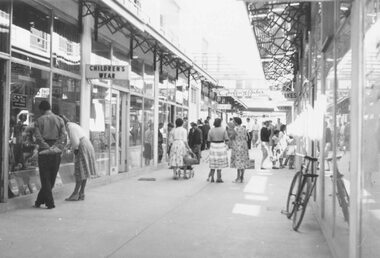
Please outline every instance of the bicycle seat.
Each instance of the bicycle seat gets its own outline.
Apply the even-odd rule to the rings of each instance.
[[[304,158],[310,161],[314,162],[318,160],[318,158],[313,157],[305,155]]]

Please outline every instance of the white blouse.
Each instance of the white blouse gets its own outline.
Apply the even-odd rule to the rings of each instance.
[[[187,130],[183,127],[178,127],[174,129],[173,130],[173,137],[174,141],[177,140],[181,140],[185,142],[187,142]]]
[[[80,143],[80,139],[86,135],[83,129],[77,124],[72,122],[68,122],[66,126],[67,126],[67,130],[72,150],[74,150],[78,149]]]

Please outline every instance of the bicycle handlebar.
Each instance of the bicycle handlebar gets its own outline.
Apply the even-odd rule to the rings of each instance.
[[[307,155],[299,154],[301,153],[296,153],[296,156],[299,156],[303,158],[313,162],[318,161],[318,158],[312,157]]]

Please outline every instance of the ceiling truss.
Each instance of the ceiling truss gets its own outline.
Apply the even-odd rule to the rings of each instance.
[[[256,39],[261,59],[266,80],[270,82],[270,86],[272,90],[284,90],[291,91],[293,83],[296,77],[296,72],[298,71],[300,58],[302,57],[302,43],[310,27],[310,3],[304,2],[296,2],[265,2],[247,3],[247,7],[251,23]]]

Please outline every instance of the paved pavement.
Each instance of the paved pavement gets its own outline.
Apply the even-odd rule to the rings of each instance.
[[[223,169],[224,183],[219,184],[206,182],[208,167],[204,162],[196,168],[194,179],[173,181],[169,169],[160,169],[100,186],[90,183],[86,193],[86,201],[65,202],[63,197],[56,198],[56,208],[51,210],[26,207],[0,214],[0,257],[92,257],[245,257],[262,258],[279,257],[283,258],[332,257],[318,224],[309,207],[299,232],[293,232],[290,221],[280,212],[284,207],[288,189],[294,170],[246,170],[246,183],[236,184],[232,182],[236,175],[234,169]],[[155,181],[138,181],[142,178],[155,178]],[[258,150],[254,150],[253,155],[258,156]]]

